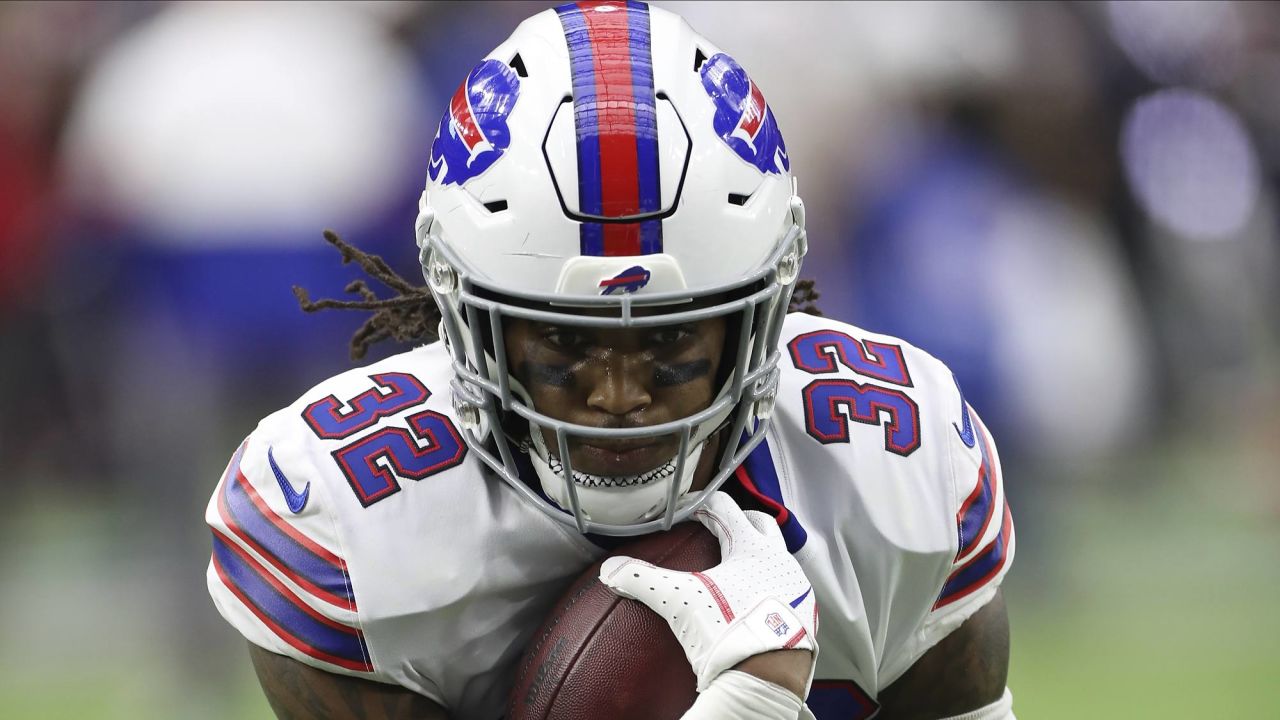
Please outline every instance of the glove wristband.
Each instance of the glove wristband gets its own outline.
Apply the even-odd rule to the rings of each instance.
[[[682,716],[681,720],[723,720],[728,717],[737,720],[798,720],[805,705],[797,696],[782,687],[741,671],[729,670],[719,674],[713,682],[700,694],[692,707]]]
[[[815,643],[794,611],[784,603],[774,598],[768,598],[742,616],[734,620],[715,646],[710,648],[698,678],[699,691],[705,690],[723,672],[754,655],[776,649],[806,649],[816,651]]]

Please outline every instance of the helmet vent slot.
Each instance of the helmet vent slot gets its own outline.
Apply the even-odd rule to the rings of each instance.
[[[491,213],[498,213],[508,209],[508,200],[497,200],[483,203],[483,206]]]
[[[697,73],[708,58],[702,51],[700,48],[695,48],[695,53],[694,57],[693,70]]]
[[[728,202],[733,205],[740,206],[744,206],[751,196],[747,195],[735,193],[728,193]]]
[[[508,63],[516,72],[519,77],[523,78],[528,77],[528,72],[522,59],[521,55],[517,52]]]

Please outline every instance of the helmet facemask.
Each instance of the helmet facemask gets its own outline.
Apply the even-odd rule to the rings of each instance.
[[[796,198],[797,212],[789,217],[774,254],[760,272],[733,285],[701,294],[576,296],[541,302],[516,296],[478,280],[432,231],[431,221],[419,228],[424,274],[443,315],[441,335],[449,349],[455,374],[452,397],[465,441],[482,460],[527,499],[558,520],[583,532],[630,536],[667,528],[686,517],[721,485],[764,436],[776,392],[777,339],[806,246],[802,211]],[[580,328],[652,328],[709,319],[726,318],[726,333],[714,395],[709,405],[687,416],[659,424],[625,428],[591,427],[555,418],[540,410],[509,366],[503,326],[513,318]],[[573,444],[583,441],[619,443],[659,438],[674,439],[675,453],[664,463],[630,477],[604,476],[573,469]],[[689,491],[702,455],[716,446],[709,482],[698,492]],[[526,452],[543,489],[541,495],[521,478],[517,454]],[[570,469],[576,482],[566,481]]]

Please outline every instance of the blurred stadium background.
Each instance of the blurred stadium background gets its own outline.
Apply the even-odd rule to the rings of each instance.
[[[1015,640],[1011,682],[1020,718],[1280,718],[1280,216],[1280,4],[1216,2],[749,4],[665,2],[748,67],[778,115],[809,207],[812,252],[807,265],[827,314],[904,337],[949,362],[1000,441],[1019,534],[1019,556],[1006,586]],[[0,716],[8,718],[269,718],[239,637],[220,620],[203,587],[209,546],[201,512],[226,459],[257,420],[349,363],[345,342],[362,317],[300,314],[289,286],[335,297],[356,274],[319,238],[326,226],[384,257],[406,277],[418,277],[411,229],[429,146],[446,99],[471,66],[541,4],[515,3],[2,3],[0,7],[0,461]]]

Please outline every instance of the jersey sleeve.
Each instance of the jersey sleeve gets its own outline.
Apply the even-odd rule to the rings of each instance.
[[[818,664],[827,677],[850,679],[874,693],[892,684],[922,656],[992,598],[1013,558],[1013,524],[1007,511],[998,455],[989,432],[965,401],[952,372],[939,359],[905,341],[835,321],[792,315],[785,330],[790,366],[784,366],[779,393],[783,398],[773,428],[788,495],[800,520],[811,528],[811,541],[796,553],[823,584],[823,626],[843,621],[841,630],[830,632]]]
[[[994,597],[997,589],[1011,565],[1015,549],[1014,523],[1005,491],[999,457],[992,436],[977,414],[960,396],[956,404],[959,417],[952,425],[950,456],[955,503],[954,523],[955,553],[940,573],[936,598],[922,626],[923,647],[931,646],[953,631]]]
[[[963,426],[958,433],[961,437],[963,460],[957,464],[956,483],[957,497],[962,498],[956,512],[957,551],[933,609],[935,621],[970,606],[974,610],[959,613],[966,617],[991,598],[1012,561],[1014,549],[1014,527],[1004,488],[999,458],[990,434],[975,412],[966,403],[962,416]]]
[[[327,510],[320,482],[312,483],[313,475],[301,444],[273,436],[266,420],[234,453],[207,506],[206,521],[212,533],[212,554],[207,573],[208,589],[221,615],[253,644],[326,671],[378,679],[361,624],[357,599],[333,520]]]

